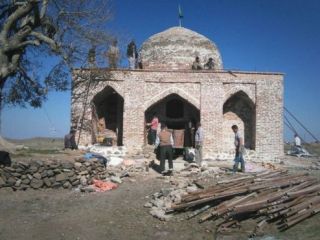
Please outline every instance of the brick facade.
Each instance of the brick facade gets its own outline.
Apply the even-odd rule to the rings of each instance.
[[[123,144],[129,149],[140,149],[146,144],[145,137],[145,111],[168,96],[175,94],[200,111],[200,119],[205,132],[205,138],[204,151],[205,155],[220,157],[224,154],[230,154],[233,150],[233,135],[231,129],[232,124],[237,123],[245,136],[245,126],[250,129],[251,148],[255,158],[263,160],[279,160],[283,155],[283,75],[278,73],[243,72],[239,71],[207,70],[200,71],[182,70],[121,70],[99,69],[75,69],[73,73],[72,108],[72,126],[78,129],[81,145],[92,144],[93,140],[92,113],[94,97],[100,92],[109,88],[119,94],[124,99],[123,114]],[[224,113],[224,109],[234,109],[233,106],[224,106],[231,97],[238,97],[234,102],[238,104],[237,99],[243,101],[244,105],[252,107],[239,113],[228,112]],[[243,116],[248,116],[251,120],[250,125],[243,121]],[[228,104],[234,104],[230,100]]]

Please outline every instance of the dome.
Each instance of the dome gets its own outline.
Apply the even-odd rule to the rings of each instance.
[[[167,69],[174,70],[191,69],[193,61],[194,61],[196,56],[199,56],[201,64],[203,65],[207,62],[209,58],[213,58],[214,64],[214,69],[222,69],[223,67],[222,60],[218,49],[214,43],[204,36],[193,31],[182,27],[173,27],[154,35],[144,42],[140,51],[140,55],[144,69]]]

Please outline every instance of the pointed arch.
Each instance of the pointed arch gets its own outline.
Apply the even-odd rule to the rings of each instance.
[[[256,108],[254,103],[249,97],[246,93],[240,90],[235,93],[228,98],[224,103],[223,108],[223,131],[225,146],[229,146],[233,143],[233,138],[231,130],[230,130],[232,125],[238,125],[240,133],[244,136],[245,144],[246,148],[255,149],[255,132],[256,112]]]
[[[241,92],[243,93],[254,103],[256,102],[255,93],[249,89],[247,85],[236,85],[238,86],[234,86],[230,89],[226,91],[225,90],[224,99],[224,103],[231,97],[236,94]]]
[[[156,103],[160,101],[166,97],[172,94],[176,94],[178,95],[185,100],[195,107],[195,108],[200,109],[200,100],[193,97],[189,94],[183,90],[175,87],[174,87],[167,89],[152,97],[152,98],[145,102],[144,107],[144,111]]]
[[[91,102],[92,114],[92,124],[93,134],[92,138],[94,143],[108,138],[112,140],[112,144],[116,144],[119,146],[123,144],[123,119],[124,99],[112,86],[107,85],[93,97]]]
[[[95,96],[101,92],[109,87],[113,89],[115,91],[123,98],[125,97],[124,88],[122,86],[122,82],[114,81],[99,81],[96,86],[95,84],[93,89],[92,87],[92,95]]]

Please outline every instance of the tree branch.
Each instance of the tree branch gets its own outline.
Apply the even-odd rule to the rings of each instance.
[[[31,35],[37,38],[37,39],[46,43],[50,46],[52,50],[57,52],[59,51],[59,47],[57,43],[52,39],[42,34],[43,33],[33,31],[29,34]]]
[[[8,71],[10,75],[11,74],[15,72],[18,67],[20,62],[21,52],[22,51],[19,51],[13,55],[12,58],[12,59],[8,67]]]
[[[40,19],[43,19],[46,13],[48,5],[48,0],[43,0],[43,1],[40,13]]]
[[[40,46],[38,45],[40,45],[40,41],[38,40],[27,40],[29,41],[25,41],[16,46],[16,48],[22,48],[28,45]]]
[[[30,12],[31,12],[34,6],[38,1],[39,0],[29,0],[26,4],[18,8],[15,12],[10,15],[4,25],[2,30],[0,34],[0,38],[5,42],[7,42],[7,36],[9,31],[14,23],[19,19],[25,16]]]

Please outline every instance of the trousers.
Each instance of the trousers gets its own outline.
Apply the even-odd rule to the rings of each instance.
[[[244,156],[240,153],[237,153],[234,160],[235,164],[234,162],[233,171],[234,173],[238,171],[238,166],[240,162],[241,165],[241,171],[244,172],[245,172],[245,163],[243,157]]]
[[[165,160],[168,159],[169,167],[169,169],[173,169],[173,153],[172,146],[170,145],[166,146],[160,146],[160,170],[161,172],[165,170]]]
[[[196,144],[195,149],[195,159],[196,163],[200,166],[202,161],[202,145],[200,144]]]

